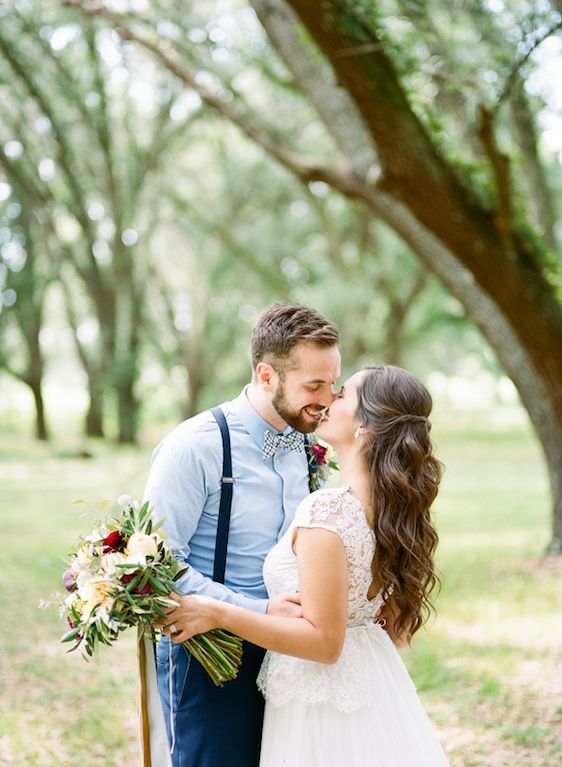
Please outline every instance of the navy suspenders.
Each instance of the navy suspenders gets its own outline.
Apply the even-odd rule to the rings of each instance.
[[[221,483],[221,493],[216,537],[213,573],[213,580],[224,584],[231,511],[233,492],[233,484],[230,437],[226,419],[220,406],[210,410],[216,421],[221,432],[223,451],[223,461]]]
[[[233,485],[231,451],[230,437],[227,422],[221,407],[215,407],[210,410],[218,425],[221,433],[223,452],[223,461],[221,481],[221,493],[215,547],[213,571],[213,582],[224,583],[231,512],[233,493]],[[308,462],[309,486],[311,478],[311,472],[315,470],[315,466]],[[308,445],[308,440],[305,434],[305,444]]]

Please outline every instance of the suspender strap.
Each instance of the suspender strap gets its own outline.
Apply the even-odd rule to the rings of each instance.
[[[224,583],[231,511],[233,492],[233,486],[231,452],[230,437],[226,419],[220,407],[215,407],[210,411],[217,422],[221,433],[223,452],[223,460],[221,484],[221,493],[216,537],[213,576],[215,582]]]

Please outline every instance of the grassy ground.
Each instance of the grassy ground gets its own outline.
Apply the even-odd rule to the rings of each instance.
[[[560,563],[539,559],[548,539],[548,503],[544,471],[536,445],[526,428],[458,423],[435,429],[436,444],[447,469],[436,512],[441,538],[439,561],[445,583],[437,604],[438,616],[403,655],[454,767],[554,767],[562,762],[562,599]],[[123,492],[141,494],[148,464],[149,446],[138,451],[93,444],[93,458],[76,458],[74,447],[44,447],[15,433],[0,435],[1,536],[0,601],[3,619],[0,628],[0,764],[33,767],[131,767],[137,764],[135,650],[133,637],[125,638],[90,664],[66,652],[58,642],[62,629],[56,610],[38,611],[38,601],[58,589],[63,556],[78,532],[90,529],[92,517],[71,501],[79,496],[94,504]]]

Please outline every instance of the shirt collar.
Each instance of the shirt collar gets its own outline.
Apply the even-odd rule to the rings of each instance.
[[[247,392],[248,386],[246,386],[240,394],[238,398],[234,400],[232,409],[236,414],[245,428],[261,451],[263,447],[265,438],[265,432],[269,431],[275,434],[279,432],[259,415],[250,402],[247,396]],[[288,425],[281,433],[288,434],[295,430]]]

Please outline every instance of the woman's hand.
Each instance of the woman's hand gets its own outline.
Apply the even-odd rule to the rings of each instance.
[[[219,626],[218,617],[221,601],[208,597],[195,595],[185,596],[171,592],[169,596],[180,604],[179,606],[169,611],[167,619],[164,623],[163,633],[168,634],[172,642],[181,643],[198,634],[205,633]]]

